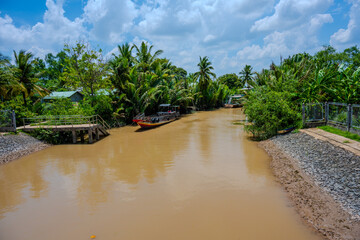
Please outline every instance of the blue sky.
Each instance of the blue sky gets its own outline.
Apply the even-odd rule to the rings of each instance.
[[[237,73],[248,63],[257,71],[268,67],[272,61],[278,62],[281,56],[286,57],[297,52],[308,52],[312,54],[321,49],[323,45],[331,45],[340,51],[360,43],[360,0],[347,0],[343,1],[327,0],[151,0],[46,0],[30,1],[26,0],[0,0],[0,52],[11,57],[13,50],[25,49],[32,52],[37,56],[41,57],[50,52],[55,53],[63,48],[64,43],[72,44],[79,40],[88,42],[95,48],[102,48],[105,56],[110,56],[112,52],[116,52],[116,46],[127,42],[135,44],[146,41],[154,45],[154,49],[164,49],[163,57],[169,58],[173,64],[184,68],[190,72],[195,71],[200,56],[208,56],[212,62],[217,74]]]

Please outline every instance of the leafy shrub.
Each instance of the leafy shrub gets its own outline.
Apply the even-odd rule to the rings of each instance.
[[[277,131],[291,127],[299,127],[301,124],[301,116],[300,111],[290,100],[291,95],[287,92],[278,92],[270,90],[265,87],[258,87],[249,93],[244,106],[245,112],[251,124],[244,127],[246,131],[253,133],[254,137],[258,139],[265,139],[273,136],[277,134]]]
[[[85,110],[82,108],[80,104],[72,102],[70,99],[66,98],[58,98],[49,103],[44,103],[42,114],[43,115],[92,115],[93,111]]]
[[[111,97],[106,95],[101,94],[96,96],[86,98],[81,102],[80,106],[82,110],[90,115],[94,115],[95,114],[101,116],[104,120],[108,121],[111,120],[114,111],[113,110],[112,101]],[[93,104],[93,106],[91,106],[91,101]]]
[[[31,107],[34,105],[30,102],[29,102],[28,106],[24,106],[23,103],[22,99],[21,97],[17,97],[5,102],[0,102],[0,109],[5,110],[13,110],[15,111],[16,121],[16,125],[18,126],[22,126],[23,124],[23,118],[29,118],[37,116],[37,113],[32,111]]]
[[[44,129],[38,128],[40,129],[36,129],[30,133],[30,135],[42,141],[44,141],[51,144],[57,144],[68,143],[72,141],[72,133],[70,132],[59,132],[46,129]]]

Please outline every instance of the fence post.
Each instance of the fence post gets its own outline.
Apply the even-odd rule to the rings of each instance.
[[[348,104],[347,109],[347,131],[349,132],[351,127],[352,111],[351,104]]]
[[[13,109],[12,114],[12,120],[11,118],[12,122],[12,125],[14,129],[14,132],[16,132],[16,119],[15,112]]]
[[[327,125],[329,117],[329,107],[328,102],[325,102],[325,125]]]
[[[302,115],[303,127],[305,127],[305,118],[306,120],[305,115],[305,105],[306,104],[302,103]]]

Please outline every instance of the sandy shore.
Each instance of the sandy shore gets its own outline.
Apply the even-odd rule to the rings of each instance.
[[[293,203],[295,208],[304,220],[307,223],[327,239],[340,239],[345,240],[356,239],[360,239],[360,222],[359,217],[353,209],[344,202],[342,197],[347,197],[347,195],[341,196],[341,191],[337,192],[331,186],[334,173],[327,169],[326,165],[318,167],[324,170],[325,175],[321,175],[318,170],[316,163],[318,159],[326,159],[321,162],[327,162],[334,159],[343,162],[342,157],[350,157],[343,154],[334,154],[334,152],[340,152],[344,150],[316,139],[307,139],[311,137],[303,133],[297,133],[278,137],[265,141],[261,142],[260,146],[264,148],[272,158],[271,167],[277,179],[282,185]],[[316,145],[316,150],[310,153],[308,151],[310,147]],[[331,168],[335,164],[331,161]],[[307,163],[307,159],[310,162],[311,166]],[[325,177],[328,172],[330,177]],[[344,172],[341,169],[340,173]],[[347,184],[345,179],[344,184]]]
[[[30,154],[37,151],[44,149],[51,146],[23,133],[20,133],[16,135],[5,135],[7,134],[0,135],[0,164],[4,164]]]

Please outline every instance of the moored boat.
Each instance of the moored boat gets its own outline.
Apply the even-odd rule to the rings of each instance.
[[[228,108],[238,108],[242,106],[239,104],[230,104],[228,103],[223,105],[225,106],[223,107]]]
[[[134,117],[132,121],[136,123],[137,123],[144,120],[145,118],[145,114],[143,113],[141,114],[139,114]]]
[[[237,108],[242,107],[242,99],[244,95],[232,95],[234,96],[230,96],[228,102],[224,104],[224,107],[227,108]]]
[[[179,106],[172,106],[169,104],[162,104],[159,106],[162,111],[160,111],[153,115],[147,116],[142,116],[141,118],[133,119],[133,121],[136,120],[137,124],[142,128],[146,129],[153,128],[172,122],[179,118],[180,114],[178,111]]]

